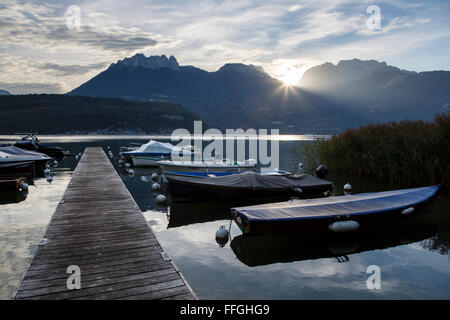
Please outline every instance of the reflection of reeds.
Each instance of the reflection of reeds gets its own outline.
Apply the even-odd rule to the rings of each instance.
[[[374,178],[380,181],[396,184],[418,185],[442,183],[446,186],[450,186],[450,112],[436,116],[433,122],[415,121],[407,121],[382,124],[373,124],[357,129],[350,129],[338,135],[334,135],[330,140],[318,140],[314,143],[305,145],[303,151],[308,159],[326,164],[331,170],[343,172],[349,174]]]

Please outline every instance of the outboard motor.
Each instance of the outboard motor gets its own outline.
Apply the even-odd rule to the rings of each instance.
[[[328,168],[324,165],[320,165],[320,166],[316,168],[315,173],[317,177],[321,179],[325,179],[326,175],[328,172]]]

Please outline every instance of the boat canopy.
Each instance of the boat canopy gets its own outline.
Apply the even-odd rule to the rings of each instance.
[[[225,188],[242,189],[263,190],[267,191],[276,190],[282,190],[300,188],[331,186],[331,182],[305,174],[297,176],[269,175],[262,175],[257,172],[248,171],[242,173],[216,177],[207,177],[203,178],[183,176],[169,176],[170,181],[175,181],[179,183],[191,184],[200,186],[204,186],[214,188]]]
[[[341,216],[371,214],[403,209],[415,206],[431,198],[437,191],[439,186],[426,187],[382,192],[380,192],[358,194],[354,195],[302,200],[298,200],[236,208],[231,208],[232,212],[240,216],[248,221],[275,221],[309,219],[334,218]]]
[[[129,152],[131,154],[135,153],[138,154],[155,154],[170,155],[175,146],[169,143],[165,143],[153,140],[151,140],[147,143],[142,145],[138,148],[134,150]]]

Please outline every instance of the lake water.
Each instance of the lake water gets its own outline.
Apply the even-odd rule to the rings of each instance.
[[[128,146],[130,142],[142,143],[153,137],[78,136],[74,137],[47,137],[43,139],[74,153],[82,152],[88,146],[110,147],[114,155],[112,162],[155,233],[163,248],[171,257],[200,299],[450,299],[450,261],[448,250],[450,243],[450,194],[444,190],[429,204],[423,213],[397,224],[390,225],[370,234],[357,234],[335,238],[288,236],[243,237],[235,224],[231,223],[231,241],[221,248],[215,241],[215,232],[221,226],[230,227],[229,209],[225,203],[176,204],[166,208],[159,208],[155,202],[155,196],[151,190],[153,169],[137,169],[132,177],[118,167],[120,146]],[[44,179],[38,179],[26,194],[0,195],[0,299],[9,299],[25,271],[54,210],[62,196],[77,162],[73,157],[68,157],[52,170],[53,182],[49,183]],[[312,136],[280,136],[280,169],[293,172],[297,170],[299,151],[304,143],[311,143]],[[385,190],[399,188],[376,183],[365,179],[345,177],[331,172],[327,178],[333,182],[335,193],[340,195],[344,184],[350,180],[354,193]],[[366,283],[369,276],[366,269],[372,265],[379,266],[381,273],[381,289],[368,289]],[[0,135],[0,143],[12,138]]]

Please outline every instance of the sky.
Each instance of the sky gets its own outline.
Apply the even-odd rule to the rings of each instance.
[[[226,63],[237,62],[262,66],[271,76],[295,85],[307,69],[318,64],[356,58],[364,60],[375,59],[403,69],[414,71],[450,70],[450,0],[389,0],[385,1],[323,0],[302,1],[256,0],[240,1],[218,0],[163,0],[140,0],[38,1],[0,0],[0,88],[15,94],[32,93],[65,93],[85,82],[118,60],[135,54],[175,56],[181,65],[192,65],[213,72]]]

